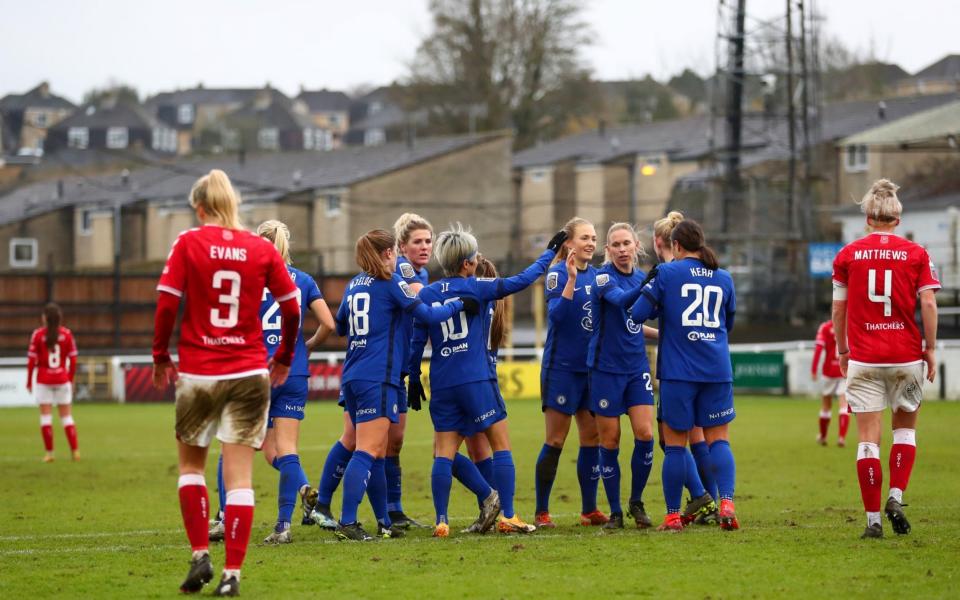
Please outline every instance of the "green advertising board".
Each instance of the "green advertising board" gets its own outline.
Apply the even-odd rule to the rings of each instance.
[[[741,389],[775,391],[779,393],[786,393],[786,370],[783,352],[731,352],[731,359],[733,367],[735,389]]]

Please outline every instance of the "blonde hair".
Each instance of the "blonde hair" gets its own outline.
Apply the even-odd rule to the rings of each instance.
[[[409,242],[412,232],[419,230],[429,230],[433,235],[433,229],[431,224],[424,218],[414,213],[403,213],[396,221],[394,225],[394,234],[397,240],[398,247]]]
[[[290,239],[290,233],[288,228],[284,223],[277,220],[267,220],[260,224],[257,229],[257,234],[261,237],[273,243],[283,259],[288,264],[292,264],[289,251]]]
[[[621,230],[630,231],[637,248],[637,251],[634,257],[633,263],[636,267],[642,258],[646,257],[646,252],[640,243],[636,228],[631,224],[624,222],[616,222],[611,225],[607,232],[605,242],[604,257],[605,263],[610,263],[612,260],[608,250],[606,248],[609,244],[610,238],[614,232]]]
[[[494,302],[494,313],[491,321],[489,342],[492,350],[498,350],[503,344],[509,330],[509,326],[506,320],[506,316],[508,311],[508,303],[512,301],[512,297],[508,296]],[[494,278],[499,276],[495,265],[488,259],[483,256],[479,257],[477,269],[475,273],[477,277],[487,277]]]
[[[669,246],[671,242],[671,235],[673,230],[684,218],[683,214],[678,211],[671,211],[664,217],[656,221],[653,226],[654,234],[655,238],[659,239]]]
[[[897,196],[898,186],[887,179],[883,178],[874,182],[870,189],[858,203],[862,211],[867,217],[879,222],[890,223],[899,219],[902,212],[902,204]]]
[[[451,226],[451,229],[443,232],[438,235],[434,245],[434,254],[444,273],[448,277],[457,275],[460,271],[463,261],[477,254],[478,250],[478,242],[469,229],[465,229],[461,223],[457,222]]]
[[[243,229],[239,217],[239,205],[241,201],[224,170],[213,169],[206,175],[197,180],[191,190],[189,200],[190,206],[195,209],[201,206],[205,213],[216,219],[225,228],[237,230]]]
[[[584,225],[593,227],[593,224],[585,219],[578,217],[573,217],[564,225],[563,230],[567,236],[567,241],[573,240],[577,228]],[[552,263],[553,264],[565,261],[569,254],[569,249],[565,243],[560,246],[560,248]]]
[[[376,229],[367,232],[356,241],[355,258],[358,265],[363,271],[378,279],[391,280],[394,270],[385,265],[381,257],[382,252],[395,247],[395,237],[387,231],[382,229]]]

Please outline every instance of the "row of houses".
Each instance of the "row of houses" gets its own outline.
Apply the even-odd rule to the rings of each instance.
[[[44,82],[25,93],[0,97],[0,154],[38,157],[67,149],[80,150],[125,151],[129,149],[181,156],[200,151],[296,151],[331,150],[347,143],[358,145],[380,145],[404,122],[404,114],[391,102],[388,89],[381,88],[352,99],[342,92],[326,90],[303,90],[293,99],[268,85],[262,88],[196,88],[160,93],[145,100],[142,104],[120,95],[108,93],[98,100],[78,106],[52,92],[48,83]]]

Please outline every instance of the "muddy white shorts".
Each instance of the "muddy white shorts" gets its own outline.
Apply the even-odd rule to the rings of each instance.
[[[233,379],[209,379],[181,375],[176,384],[176,421],[175,428],[178,439],[188,445],[208,447],[215,437],[223,443],[240,444],[256,448],[261,447],[267,431],[267,419],[270,403],[270,384],[267,374],[257,374]]]
[[[847,400],[850,411],[856,413],[881,411],[888,407],[895,412],[899,410],[907,412],[915,412],[920,406],[922,398],[923,377],[926,365],[922,362],[900,366],[871,366],[850,362],[848,367],[847,388]]]
[[[58,405],[69,405],[72,401],[72,383],[56,384],[47,384],[35,383],[35,397],[37,404]]]
[[[844,394],[846,391],[846,380],[841,377],[829,377],[823,376],[821,379],[821,396],[838,396]]]

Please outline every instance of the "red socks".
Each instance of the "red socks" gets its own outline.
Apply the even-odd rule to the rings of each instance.
[[[184,474],[179,476],[178,489],[182,516],[187,535],[193,551],[206,551],[209,545],[208,528],[209,502],[204,476],[200,474]]]
[[[224,521],[225,534],[224,539],[226,553],[224,570],[239,570],[242,566],[246,554],[251,532],[254,510],[254,493],[252,489],[236,489],[227,491]]]
[[[76,451],[78,448],[78,443],[76,427],[73,420],[72,416],[62,418],[62,422],[69,445],[72,451]]]
[[[839,439],[845,439],[848,429],[850,420],[849,409],[840,412],[838,416],[839,434]]]
[[[869,513],[879,513],[880,509],[882,490],[882,468],[879,456],[879,445],[862,441],[858,447],[857,469],[863,503],[865,511]]]
[[[889,460],[890,478],[890,484],[891,490],[896,489],[902,493],[907,487],[915,460],[916,453],[915,436],[915,429],[895,429],[894,438]]]
[[[45,449],[48,453],[53,451],[54,447],[52,428],[52,415],[40,415],[41,432]]]

